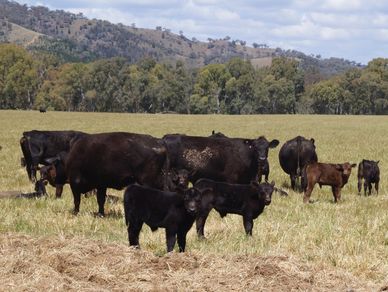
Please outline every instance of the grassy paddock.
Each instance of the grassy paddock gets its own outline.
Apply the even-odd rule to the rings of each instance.
[[[167,133],[184,133],[192,135],[209,135],[213,129],[232,137],[256,137],[263,134],[269,139],[278,138],[282,143],[298,135],[315,138],[319,160],[325,162],[360,162],[363,158],[380,160],[381,178],[380,194],[367,197],[357,195],[356,168],[342,192],[343,201],[334,205],[330,187],[314,188],[312,196],[316,203],[308,205],[302,205],[302,195],[288,189],[289,197],[280,197],[275,194],[272,203],[254,223],[253,238],[247,238],[244,234],[241,216],[229,215],[222,219],[213,211],[205,227],[207,241],[197,241],[193,228],[189,233],[187,250],[206,254],[235,255],[252,253],[265,256],[278,255],[289,255],[313,264],[343,268],[360,278],[378,283],[388,282],[388,193],[387,189],[388,143],[388,117],[374,116],[297,116],[282,115],[260,116],[195,116],[51,112],[0,111],[0,171],[0,191],[17,190],[28,192],[33,190],[25,172],[20,166],[21,151],[19,145],[19,140],[23,131],[34,129],[45,130],[58,130],[73,129],[92,133],[114,131],[124,131],[149,134],[159,137]],[[62,200],[54,200],[54,190],[48,186],[50,197],[46,199],[0,199],[0,231],[28,234],[33,236],[44,235],[74,235],[86,238],[126,244],[127,235],[123,218],[123,208],[121,203],[108,203],[106,207],[108,215],[105,219],[94,218],[93,213],[98,209],[95,198],[82,198],[80,215],[76,216],[71,215],[73,205],[71,192],[67,185]],[[141,233],[140,242],[143,248],[161,256],[166,250],[163,230],[152,233],[146,226]],[[289,188],[289,179],[281,169],[278,160],[279,146],[270,152],[269,158],[271,169],[270,180],[274,179],[278,186]],[[122,191],[109,190],[110,194],[122,195]]]

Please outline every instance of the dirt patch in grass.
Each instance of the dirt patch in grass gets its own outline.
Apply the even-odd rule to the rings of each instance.
[[[128,246],[76,237],[59,236],[53,237],[34,237],[12,233],[0,234],[0,290],[15,291],[32,290],[125,291],[131,290],[152,291],[160,290],[199,291],[263,290],[278,291],[304,290],[325,291],[374,291],[382,289],[385,285],[362,281],[345,271],[323,266],[315,266],[287,256],[232,255],[224,256],[191,252],[181,254],[175,253],[158,256],[148,251],[132,249]]]

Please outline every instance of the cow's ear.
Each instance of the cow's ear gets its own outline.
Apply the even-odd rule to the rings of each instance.
[[[357,165],[358,164],[354,163],[352,164],[351,165],[352,169],[353,168],[357,166]]]
[[[376,164],[380,163],[379,162],[379,161],[380,160],[376,161]]]
[[[315,141],[314,138],[311,138],[310,141],[311,141],[314,146],[315,144],[314,145]]]
[[[345,170],[343,168],[343,165],[341,164],[336,164],[335,167],[337,170],[341,171]]]
[[[269,148],[274,148],[278,146],[279,144],[279,140],[275,139],[273,140],[269,143]]]

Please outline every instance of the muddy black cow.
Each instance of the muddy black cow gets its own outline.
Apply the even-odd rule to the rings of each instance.
[[[315,142],[313,138],[309,140],[301,136],[298,136],[284,143],[279,152],[279,161],[282,168],[286,173],[290,175],[291,182],[291,186],[295,191],[296,183],[296,179],[302,175],[302,171],[305,165],[318,161],[317,155],[315,149]],[[301,182],[301,186],[305,183]]]
[[[125,219],[128,230],[128,237],[130,246],[139,246],[139,234],[142,228],[144,222],[154,231],[160,228],[165,228],[166,232],[167,252],[171,252],[175,245],[176,240],[178,241],[179,251],[184,253],[186,244],[186,235],[193,224],[195,220],[195,215],[200,205],[201,194],[198,190],[191,188],[184,190],[178,188],[176,192],[162,191],[139,185],[131,185],[126,190],[124,196],[124,203]]]
[[[74,214],[78,213],[80,204],[80,195],[97,188],[97,199],[99,208],[98,213],[99,216],[104,216],[104,207],[107,188],[121,189],[133,183],[137,183],[160,189],[165,189],[165,184],[164,167],[166,159],[166,150],[161,140],[148,135],[119,132],[110,133],[92,134],[78,140],[71,149],[66,162],[66,172],[72,191],[74,198]]]
[[[371,195],[372,185],[374,182],[377,195],[378,193],[380,177],[380,172],[379,167],[378,165],[379,161],[367,160],[363,159],[359,164],[358,169],[358,192],[360,195],[361,191],[362,181],[364,178],[364,195],[366,195],[366,191],[368,187],[368,195]]]
[[[197,233],[200,238],[204,238],[204,226],[209,213],[213,208],[223,217],[230,213],[231,214],[237,214],[243,216],[243,222],[246,234],[252,235],[253,221],[255,219],[262,213],[265,207],[270,204],[275,183],[265,183],[259,184],[253,180],[250,184],[232,184],[205,179],[200,179],[194,184],[194,188],[198,189],[202,193],[201,202],[201,208],[199,209],[196,221]]]
[[[342,164],[316,163],[309,164],[304,168],[303,172],[304,180],[306,183],[304,194],[303,202],[307,204],[310,200],[311,193],[316,183],[320,186],[324,185],[328,185],[332,187],[332,191],[334,198],[334,202],[338,202],[341,198],[341,190],[348,181],[351,171],[356,165],[347,162]]]
[[[167,169],[185,169],[193,173],[191,180],[194,184],[199,178],[208,178],[217,181],[221,181],[231,183],[249,184],[251,180],[257,180],[258,169],[261,162],[267,159],[269,148],[275,148],[279,143],[278,139],[270,142],[263,136],[256,139],[228,138],[221,137],[217,138],[190,136],[175,134],[163,136],[168,155]]]
[[[52,163],[46,160],[57,156],[59,153],[63,152],[68,153],[73,143],[80,138],[88,134],[77,131],[44,131],[32,130],[34,131],[23,132],[23,136],[20,140],[20,143],[23,155],[22,164],[26,169],[29,179],[34,182],[36,181],[36,174],[39,164],[48,165]]]

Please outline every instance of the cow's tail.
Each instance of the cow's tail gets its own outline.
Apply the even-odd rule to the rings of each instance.
[[[300,167],[300,159],[301,143],[301,138],[299,135],[297,138],[297,172],[297,176],[301,176],[302,174]]]

